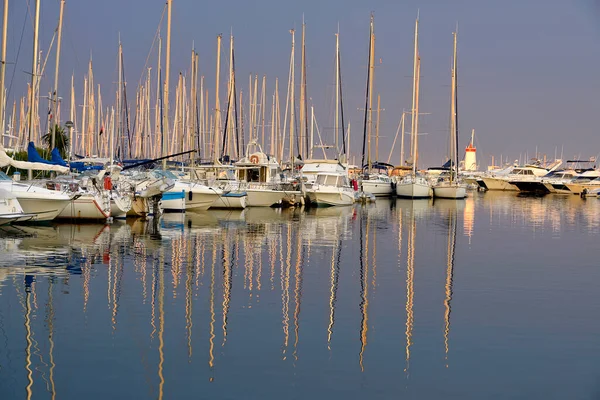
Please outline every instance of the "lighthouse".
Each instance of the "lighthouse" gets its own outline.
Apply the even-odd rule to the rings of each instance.
[[[472,132],[471,140],[465,151],[464,168],[465,171],[476,171],[477,169],[476,148],[474,145],[474,128]]]

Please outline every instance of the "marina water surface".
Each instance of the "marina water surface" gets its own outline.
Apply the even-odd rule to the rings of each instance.
[[[111,224],[28,226],[2,228],[0,242],[0,398],[64,399],[195,398],[218,399],[507,399],[590,399],[600,397],[600,265],[597,242],[600,231],[600,200],[574,196],[518,197],[514,194],[474,193],[464,201],[415,201],[378,199],[374,205],[312,209],[249,208],[240,212],[215,211],[164,215],[158,224],[140,220],[117,221]]]

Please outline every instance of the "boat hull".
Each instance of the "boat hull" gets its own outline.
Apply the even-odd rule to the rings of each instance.
[[[300,191],[287,191],[263,189],[246,189],[247,197],[247,207],[268,207],[280,204],[285,201],[295,201],[296,198],[302,195]]]
[[[411,198],[415,199],[422,198],[430,198],[433,196],[433,192],[432,187],[425,183],[415,182],[405,183],[399,182],[396,186],[396,193],[398,197],[405,198]]]
[[[362,187],[364,192],[370,193],[378,197],[392,196],[394,193],[391,183],[380,182],[372,181],[364,180],[366,181],[362,181]]]
[[[196,188],[192,186],[181,189],[177,188],[163,193],[162,206],[163,210],[170,212],[183,212],[187,210],[192,211],[203,211],[208,210],[220,195],[219,191],[212,189],[205,189],[201,187]]]
[[[318,206],[351,206],[354,202],[354,196],[352,192],[344,190],[326,190],[314,189],[316,190],[309,191],[308,194],[309,199],[312,205]]]
[[[462,185],[440,185],[433,188],[434,198],[451,199],[462,199],[466,198],[466,186]]]
[[[25,197],[17,195],[18,200],[25,214],[35,214],[36,216],[32,220],[41,222],[54,220],[69,204],[72,201],[68,199],[45,199],[37,197]]]
[[[111,215],[110,205],[103,201],[102,197],[89,194],[85,194],[70,202],[60,213],[57,218],[60,219],[96,220],[103,220],[109,218]]]
[[[543,182],[537,181],[511,181],[510,184],[514,185],[518,188],[520,192],[535,194],[547,194],[551,193],[547,186]]]
[[[248,197],[246,193],[227,193],[217,198],[210,208],[213,209],[246,209]]]
[[[482,180],[487,190],[513,191],[518,191],[518,188],[510,183],[506,179],[494,178],[483,178]]]
[[[133,201],[130,197],[124,196],[115,196],[111,201],[111,217],[118,219],[126,219],[127,213],[131,210]]]

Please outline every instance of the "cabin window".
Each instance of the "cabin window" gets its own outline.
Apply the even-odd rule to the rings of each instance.
[[[326,180],[327,176],[325,175],[318,175],[316,179],[316,183],[322,185],[326,184]]]
[[[335,186],[337,186],[337,176],[332,175],[328,175],[326,181],[326,185]]]
[[[259,182],[260,180],[260,176],[259,169],[248,169],[247,172],[248,176],[247,177],[247,181],[250,182]]]

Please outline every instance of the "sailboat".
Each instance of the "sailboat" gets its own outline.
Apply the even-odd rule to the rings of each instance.
[[[365,104],[364,123],[363,150],[363,174],[361,177],[361,188],[364,193],[370,193],[376,196],[388,196],[393,194],[392,182],[387,173],[381,173],[382,170],[387,172],[388,166],[378,162],[373,163],[371,159],[372,114],[372,107],[374,72],[375,40],[374,27],[374,19],[372,14],[370,23],[369,46],[369,64]],[[378,96],[377,121],[377,134],[379,127],[379,122],[380,102]],[[364,161],[365,155],[365,140],[368,143],[366,165]],[[376,159],[378,155],[378,151],[376,151]]]
[[[453,32],[454,43],[453,48],[453,61],[451,85],[450,142],[450,156],[449,175],[447,178],[443,177],[435,184],[433,189],[435,198],[464,199],[466,196],[466,185],[459,180],[458,171],[458,135],[457,78],[457,32]]]
[[[411,146],[412,170],[410,174],[406,176],[396,184],[396,193],[398,197],[411,198],[429,198],[433,196],[433,191],[431,186],[427,179],[417,174],[418,152],[418,114],[420,71],[420,58],[418,48],[418,28],[419,18],[417,17],[415,24],[414,51],[413,84],[413,88],[411,134]]]

